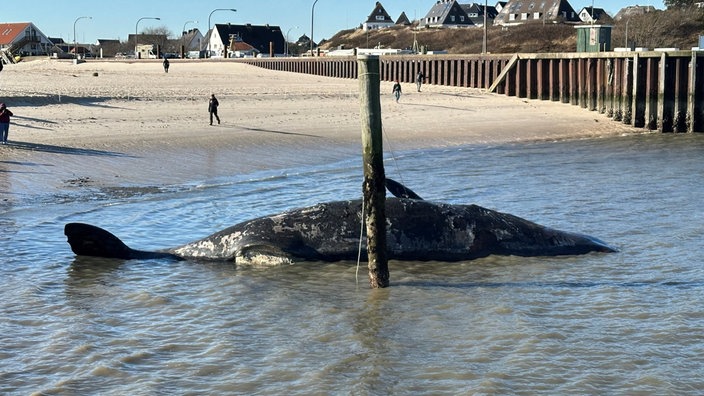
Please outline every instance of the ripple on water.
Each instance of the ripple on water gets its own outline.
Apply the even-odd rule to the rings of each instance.
[[[393,167],[402,170],[401,180],[426,199],[479,204],[562,229],[592,234],[619,248],[619,253],[550,258],[493,257],[467,262],[391,262],[391,288],[369,291],[364,264],[358,274],[354,263],[309,263],[265,269],[237,267],[233,263],[129,261],[73,257],[62,233],[64,222],[80,221],[104,226],[137,249],[170,247],[205,236],[238,221],[320,201],[355,197],[359,186],[357,158],[321,166],[244,175],[180,186],[106,192],[101,199],[38,199],[25,207],[13,206],[0,220],[0,243],[4,248],[0,310],[4,315],[0,340],[0,393],[90,393],[98,389],[111,394],[209,393],[214,394],[286,393],[435,394],[529,394],[695,393],[704,386],[701,376],[704,315],[704,271],[699,264],[702,212],[697,204],[704,188],[700,181],[704,145],[700,136],[652,136],[437,150],[396,154]]]

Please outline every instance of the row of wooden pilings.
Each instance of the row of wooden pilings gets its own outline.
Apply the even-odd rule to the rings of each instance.
[[[423,71],[427,84],[483,89],[500,94],[530,99],[558,101],[605,114],[613,120],[641,128],[663,132],[704,132],[704,52],[690,51],[666,52],[624,52],[491,55],[383,55],[380,60],[380,77],[382,81],[399,81],[403,83],[414,83],[418,71]],[[356,79],[358,75],[357,57],[313,57],[309,58],[267,58],[245,59],[241,62],[273,70],[311,74],[330,77]]]

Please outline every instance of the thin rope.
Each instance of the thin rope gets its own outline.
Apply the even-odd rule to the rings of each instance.
[[[360,233],[358,251],[357,266],[356,270],[355,279],[358,286],[358,282],[359,284],[358,275],[359,269],[361,261],[362,244],[362,240],[364,232],[364,217],[365,203],[364,199],[362,199],[362,203],[360,221],[361,226],[360,229]]]
[[[386,131],[386,129],[382,124],[382,133],[387,145],[389,148],[388,153],[390,154],[393,163],[399,178],[400,182],[405,185],[405,182],[401,173],[399,165],[393,149],[390,148],[391,146],[390,139]]]

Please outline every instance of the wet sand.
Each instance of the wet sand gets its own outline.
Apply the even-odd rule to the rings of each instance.
[[[0,147],[0,201],[17,201],[26,196],[80,186],[163,186],[267,169],[276,169],[336,161],[360,154],[359,81],[271,71],[229,61],[172,61],[169,73],[164,73],[160,62],[113,62],[91,61],[76,65],[68,61],[38,60],[7,66],[0,75],[0,98],[14,114],[10,129],[10,144]],[[385,148],[396,151],[474,144],[494,144],[520,141],[589,138],[641,131],[611,120],[603,115],[566,104],[528,100],[485,93],[480,90],[426,85],[419,94],[412,84],[405,84],[400,103],[395,103],[391,93],[392,83],[382,82],[381,95]],[[209,126],[207,107],[211,92],[220,100],[221,125]]]

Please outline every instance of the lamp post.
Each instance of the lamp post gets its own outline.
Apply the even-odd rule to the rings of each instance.
[[[318,1],[319,0],[315,0],[313,3],[311,11],[311,29],[310,46],[311,56],[313,56],[314,38],[313,40],[314,32],[314,10],[315,6]]]
[[[208,21],[208,35],[209,33],[208,42],[208,49],[207,58],[211,58],[211,40],[212,36],[211,27],[211,15],[217,11],[230,11],[235,12],[238,10],[234,9],[230,9],[218,8],[220,9],[215,9],[209,14]]]
[[[289,34],[291,30],[295,28],[297,29],[300,27],[298,26],[294,26],[296,27],[292,27],[287,30],[285,38],[286,38],[285,49],[285,56],[289,56]]]
[[[135,59],[137,59],[137,55],[138,53],[137,49],[138,43],[138,28],[139,22],[146,19],[159,20],[161,19],[158,17],[143,17],[139,19],[138,19],[136,23],[135,30]]]
[[[73,26],[74,44],[74,57],[77,58],[77,47],[76,28],[76,24],[79,20],[84,19],[92,19],[92,17],[88,16],[81,16],[75,19]]]
[[[485,0],[485,3],[483,13],[483,33],[482,50],[482,54],[486,54],[487,52],[487,32],[488,28],[487,23],[487,12],[488,0]]]
[[[185,46],[186,42],[185,41],[186,29],[186,25],[190,23],[198,24],[198,21],[186,21],[183,26],[182,33],[182,46],[184,47],[182,55],[185,59],[185,50],[186,52]]]

